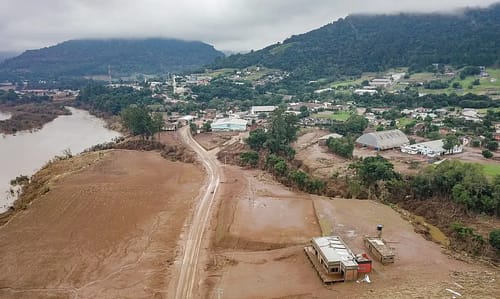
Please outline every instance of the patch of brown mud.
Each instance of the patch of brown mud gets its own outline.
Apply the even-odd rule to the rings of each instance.
[[[78,295],[83,298],[125,298],[164,297],[170,278],[170,270],[177,254],[176,247],[184,221],[189,215],[203,180],[203,173],[195,165],[167,161],[156,152],[110,151],[101,157],[99,153],[93,153],[58,163],[43,170],[48,179],[50,190],[36,200],[25,210],[19,213],[0,229],[0,250],[2,257],[0,268],[0,298],[66,298]]]

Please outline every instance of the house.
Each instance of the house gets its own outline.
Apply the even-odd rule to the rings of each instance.
[[[248,122],[247,120],[234,118],[226,118],[222,119],[218,119],[214,121],[211,125],[211,129],[215,132],[219,131],[245,131],[247,130]]]
[[[372,95],[376,94],[379,92],[376,90],[360,89],[356,89],[355,91],[354,89],[354,94],[361,95],[367,94]]]
[[[356,257],[350,249],[339,236],[329,236],[325,237],[319,237],[311,239],[311,245],[304,248],[305,251],[309,259],[322,279],[324,283],[347,281],[353,281],[357,279],[358,273],[358,264],[356,260]]]
[[[404,145],[409,144],[409,140],[405,134],[401,130],[395,129],[397,130],[391,130],[383,131],[368,133],[362,135],[356,140],[356,144],[359,146],[371,148],[377,150],[386,150],[400,147]]]
[[[383,87],[385,87],[384,88],[389,86],[392,84],[392,80],[390,79],[381,78],[378,78],[371,80],[369,83],[370,86]]]
[[[183,126],[188,124],[192,122],[192,121],[196,119],[196,117],[191,115],[185,115],[187,116],[180,117],[178,118],[178,122]]]
[[[258,115],[256,114],[265,113],[270,113],[277,109],[277,106],[252,106],[251,109],[251,114]]]

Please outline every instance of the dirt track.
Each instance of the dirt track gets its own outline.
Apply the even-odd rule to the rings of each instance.
[[[50,191],[36,201],[26,210],[17,215],[7,224],[0,228],[0,249],[2,260],[0,267],[0,298],[161,298],[166,296],[166,289],[171,277],[172,265],[177,254],[175,250],[184,221],[189,215],[204,178],[203,173],[195,165],[167,161],[155,152],[113,151],[105,154],[92,153],[98,161],[88,166],[89,160],[81,157],[63,163],[72,164],[65,170],[80,169],[82,162],[85,168],[69,176],[61,175],[50,186]]]

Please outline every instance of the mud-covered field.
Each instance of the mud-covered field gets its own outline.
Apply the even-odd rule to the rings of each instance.
[[[0,228],[0,298],[101,298],[161,298],[167,296],[167,287],[173,278],[170,273],[177,254],[176,250],[185,220],[189,216],[196,197],[204,181],[204,173],[196,165],[169,161],[161,157],[159,153],[120,150],[116,151],[91,153],[74,159],[67,160],[53,166],[54,173],[45,173],[53,178],[47,184],[46,194],[35,199],[27,209],[17,213],[9,222]]]

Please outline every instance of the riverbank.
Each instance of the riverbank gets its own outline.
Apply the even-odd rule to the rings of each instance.
[[[30,131],[40,129],[46,124],[52,121],[62,115],[69,115],[71,114],[69,110],[64,107],[72,102],[65,101],[63,102],[50,102],[32,103],[16,105],[0,105],[0,111],[11,115],[11,117],[5,120],[0,120],[0,134],[15,134],[22,131]]]
[[[117,132],[105,129],[105,122],[91,115],[86,111],[68,107],[72,115],[64,115],[60,116],[53,121],[44,125],[42,129],[32,132],[27,131],[19,132],[14,135],[4,135],[0,136],[0,163],[1,167],[0,176],[0,212],[4,211],[10,207],[15,198],[10,191],[11,188],[10,181],[20,175],[30,176],[51,160],[56,156],[66,155],[65,153],[77,154],[94,145],[110,141],[121,135]]]
[[[23,200],[18,204],[24,207],[0,228],[0,247],[3,257],[0,267],[0,298],[44,298],[80,296],[85,298],[100,297],[149,297],[162,298],[166,296],[165,289],[171,279],[171,270],[176,254],[176,247],[183,229],[183,219],[187,219],[194,204],[194,200],[204,180],[204,174],[196,165],[169,161],[156,152],[120,150],[86,153],[72,158],[54,162],[34,175],[26,196],[37,199],[28,203]]]

